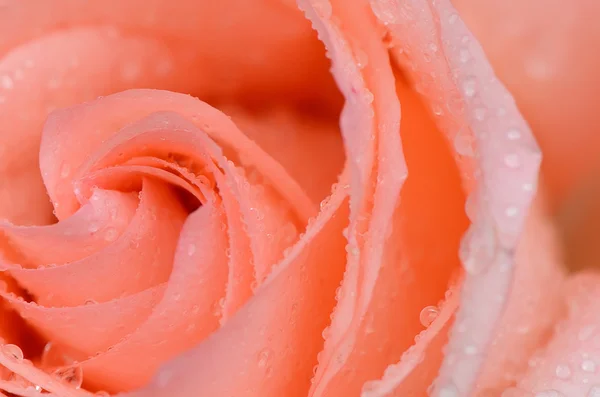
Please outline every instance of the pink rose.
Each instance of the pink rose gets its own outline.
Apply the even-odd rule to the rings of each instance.
[[[570,342],[575,356],[588,348],[573,331],[593,311],[594,275],[566,280],[544,195],[535,196],[540,154],[529,128],[449,0],[299,0],[300,10],[290,1],[110,1],[98,2],[13,0],[0,13],[3,58],[0,63],[1,177],[0,189],[2,298],[0,332],[1,390],[18,395],[84,396],[118,394],[123,397],[176,396],[427,396],[447,397],[556,390],[577,371],[570,361],[555,365]],[[564,290],[578,298],[567,323],[550,340],[550,333],[563,312]],[[538,367],[528,368],[531,356],[548,342]],[[558,379],[545,376],[554,367]]]

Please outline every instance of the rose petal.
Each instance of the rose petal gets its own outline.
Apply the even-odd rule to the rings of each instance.
[[[43,267],[30,269],[18,267],[10,269],[10,274],[24,287],[37,298],[37,303],[45,306],[80,305],[89,300],[103,302],[122,296],[138,292],[166,281],[170,271],[179,231],[186,215],[175,195],[158,182],[147,180],[141,192],[140,204],[132,221],[121,236],[117,235],[117,230],[110,227],[105,228],[103,237],[112,243],[82,259],[69,263]],[[78,230],[88,230],[94,224],[79,224]],[[118,223],[118,216],[126,214],[118,212],[110,216]],[[45,232],[52,233],[57,230],[51,226]],[[159,247],[155,241],[161,242]]]
[[[524,374],[530,357],[539,347],[545,344],[557,319],[562,315],[564,310],[562,289],[565,277],[565,272],[560,259],[558,250],[559,244],[554,225],[548,215],[547,205],[539,194],[528,214],[522,237],[516,251],[513,280],[503,313],[494,332],[494,338],[487,351],[484,364],[477,382],[476,393],[487,393],[491,395],[499,395],[504,389],[515,384]]]
[[[518,384],[518,389],[512,391],[515,396],[521,395],[526,397],[527,392],[559,396],[580,396],[593,397],[600,393],[600,377],[598,369],[600,362],[600,352],[597,311],[600,294],[600,278],[597,273],[587,271],[571,277],[567,282],[565,292],[567,302],[569,306],[568,316],[563,322],[559,323],[548,345],[530,360],[530,365],[524,377]]]
[[[589,50],[600,37],[600,30],[595,22],[600,15],[600,9],[597,2],[561,0],[549,2],[542,0],[535,0],[514,4],[492,0],[451,0],[478,38],[498,75],[514,96],[519,107],[530,124],[544,154],[542,174],[548,188],[550,203],[552,210],[569,195],[570,191],[586,180],[590,171],[600,166],[600,158],[596,155],[600,149],[600,137],[596,132],[600,126],[600,120],[595,103],[600,79],[597,70],[598,56]],[[562,102],[556,98],[571,98]]]
[[[313,92],[321,93],[325,103],[330,103],[336,94],[327,71],[327,64],[309,26],[299,13],[292,8],[267,2],[250,6],[242,2],[228,2],[213,4],[209,2],[181,1],[174,4],[165,0],[113,2],[82,7],[77,1],[62,0],[52,5],[36,1],[30,2],[8,1],[0,15],[0,53],[4,55],[0,65],[0,115],[5,126],[11,125],[11,133],[2,133],[0,149],[4,160],[0,170],[4,183],[0,194],[2,215],[19,224],[49,223],[53,220],[37,168],[38,146],[43,122],[49,110],[71,105],[128,88],[148,86],[187,92],[201,92],[205,97],[224,96],[257,97],[275,96],[296,101],[312,100]],[[15,200],[12,191],[20,191],[20,200]],[[223,24],[230,24],[238,29],[222,29]],[[168,23],[158,15],[169,15]],[[14,21],[28,20],[27,26]],[[287,45],[291,40],[296,44],[292,48]]]
[[[316,219],[310,223],[304,235],[291,249],[286,257],[275,267],[274,271],[256,292],[255,296],[235,314],[221,329],[199,345],[168,363],[158,372],[150,385],[140,391],[119,395],[124,396],[193,396],[202,395],[269,396],[305,396],[309,388],[316,355],[323,345],[320,333],[329,320],[329,313],[334,304],[334,291],[342,276],[344,261],[337,253],[346,244],[341,232],[347,221],[346,197],[347,193],[344,188],[347,176],[342,176],[330,199]],[[236,374],[235,382],[231,382],[231,374]]]
[[[366,382],[362,389],[361,397],[393,397],[426,395],[425,386],[431,384],[437,375],[439,367],[443,359],[443,348],[448,339],[448,332],[453,323],[453,317],[458,305],[458,292],[453,288],[448,290],[448,297],[439,307],[437,316],[428,328],[415,337],[415,344],[404,353],[398,363],[388,366],[381,380]]]
[[[396,361],[413,342],[413,338],[422,328],[418,318],[421,309],[438,301],[443,295],[449,276],[458,264],[457,254],[459,238],[467,224],[462,209],[464,201],[458,171],[447,147],[419,100],[403,83],[399,82],[399,94],[407,106],[400,122],[397,95],[392,82],[396,80],[378,26],[373,24],[367,3],[353,3],[353,7],[332,2],[315,2],[303,5],[330,51],[338,83],[347,98],[346,111],[342,117],[342,130],[346,138],[348,159],[355,167],[351,187],[351,223],[349,229],[348,265],[331,326],[328,331],[324,350],[319,359],[319,366],[310,395],[351,395],[359,393],[364,382],[380,377],[388,364]],[[405,168],[398,130],[400,126],[409,175],[400,194]],[[389,316],[389,307],[395,307],[394,317]]]

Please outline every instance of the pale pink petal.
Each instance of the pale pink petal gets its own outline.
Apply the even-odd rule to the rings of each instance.
[[[411,346],[414,337],[422,328],[419,319],[419,312],[428,305],[435,304],[444,294],[450,274],[457,269],[459,239],[467,224],[463,210],[464,198],[458,171],[448,148],[419,99],[394,72],[380,33],[367,2],[357,2],[349,6],[340,2],[315,1],[303,6],[328,47],[338,82],[347,99],[341,122],[349,161],[351,165],[350,202],[351,214],[349,230],[348,263],[331,326],[327,331],[324,350],[319,357],[319,364],[310,395],[344,396],[359,393],[364,382],[380,378],[388,365],[399,360],[403,352]],[[404,107],[402,121],[399,117],[398,94]],[[410,172],[401,192],[406,166]],[[394,315],[390,317],[390,308],[394,308]]]
[[[551,209],[562,202],[574,188],[585,182],[592,171],[600,166],[600,135],[596,133],[600,127],[600,116],[597,110],[596,100],[600,79],[597,69],[599,55],[591,50],[600,38],[600,26],[595,22],[600,16],[600,6],[596,1],[546,0],[530,0],[516,3],[493,0],[451,0],[482,45],[500,79],[506,84],[523,114],[530,124],[544,154],[542,166],[542,177],[548,186]]]
[[[600,395],[600,338],[598,316],[600,292],[600,278],[597,273],[589,271],[572,276],[568,281],[565,290],[565,297],[569,307],[567,317],[561,322],[557,326],[548,345],[531,358],[528,369],[516,388],[512,390],[510,396],[545,396],[568,397],[572,396],[593,397]]]

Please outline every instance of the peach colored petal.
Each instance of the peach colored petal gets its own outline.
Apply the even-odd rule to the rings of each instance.
[[[141,323],[145,321],[154,306],[161,298],[165,290],[165,285],[160,285],[126,297],[102,303],[91,301],[82,306],[66,307],[44,307],[32,302],[27,302],[5,291],[0,291],[0,295],[31,325],[46,338],[69,350],[70,355],[80,360],[107,349],[138,328]]]
[[[442,103],[457,103],[451,97],[458,95],[458,101],[462,106],[439,116],[462,118],[466,136],[458,141],[457,150],[463,149],[463,141],[473,139],[478,157],[477,168],[481,175],[477,184],[478,203],[471,201],[469,215],[473,222],[462,250],[464,264],[468,273],[463,286],[457,320],[446,351],[447,355],[432,394],[468,395],[472,389],[484,358],[494,335],[496,323],[504,307],[512,280],[513,255],[536,181],[539,157],[534,141],[506,91],[497,83],[479,48],[463,25],[448,1],[424,2],[375,2],[371,3],[383,24],[389,27],[392,36],[391,45],[408,41],[416,50],[403,54],[396,52],[397,59],[406,66],[410,77],[426,96],[437,98],[442,95]],[[469,63],[462,62],[461,52],[466,52],[473,61]],[[431,72],[435,73],[435,85],[428,81]],[[467,149],[462,155],[471,154]],[[472,350],[479,354],[468,354]]]
[[[516,249],[514,274],[510,290],[503,313],[494,332],[494,338],[486,354],[486,359],[478,379],[475,393],[486,395],[500,395],[503,390],[515,384],[524,374],[530,357],[538,348],[546,343],[556,321],[564,313],[563,296],[562,292],[565,276],[565,272],[560,259],[558,250],[559,244],[554,225],[548,214],[548,209],[540,191],[528,214],[522,237]]]
[[[390,397],[413,396],[427,396],[428,394],[425,388],[433,382],[443,359],[443,348],[448,339],[448,332],[453,323],[453,317],[458,305],[458,292],[454,287],[448,290],[446,300],[439,305],[437,317],[427,328],[415,337],[415,344],[404,353],[398,363],[388,366],[381,380],[371,381],[364,384],[362,390],[361,397]]]
[[[320,333],[329,320],[329,309],[333,308],[335,287],[339,284],[345,262],[337,253],[346,244],[341,232],[347,221],[346,197],[348,192],[344,189],[348,176],[344,174],[317,218],[310,222],[305,234],[290,250],[287,256],[275,267],[273,272],[257,290],[255,296],[226,322],[222,328],[196,347],[178,357],[161,368],[149,386],[141,390],[119,396],[165,396],[176,395],[181,397],[202,395],[219,396],[231,395],[240,396],[305,396],[309,388],[316,355],[323,345]],[[230,377],[235,373],[235,381]]]
[[[18,224],[49,223],[53,220],[37,167],[38,146],[43,122],[49,111],[129,88],[147,86],[201,94],[206,98],[238,96],[248,98],[284,97],[300,102],[312,99],[312,93],[318,89],[327,104],[335,94],[322,52],[307,23],[295,9],[275,3],[263,2],[250,6],[242,2],[228,2],[213,4],[209,2],[152,0],[117,1],[84,7],[76,1],[60,0],[50,5],[42,1],[28,2],[10,1],[4,4],[0,16],[0,52],[3,56],[0,66],[0,112],[4,125],[11,125],[11,134],[1,134],[0,147],[4,160],[1,170],[4,182],[0,195],[3,216]],[[21,199],[15,201],[10,191],[20,191]],[[238,29],[222,29],[223,24],[235,25]],[[293,49],[286,45],[291,39],[295,44]],[[266,21],[257,28],[257,20]],[[27,26],[17,21],[30,21]]]
[[[81,176],[78,168],[82,166],[88,155],[95,152],[100,143],[116,134],[125,125],[143,118],[154,112],[174,112],[190,120],[223,147],[224,153],[233,159],[240,156],[250,162],[245,167],[254,167],[272,182],[282,196],[289,200],[292,205],[298,208],[306,219],[314,213],[311,202],[297,183],[289,177],[286,171],[251,140],[244,136],[230,120],[217,110],[191,96],[155,90],[135,90],[124,92],[100,99],[89,104],[80,105],[54,114],[46,125],[40,152],[40,165],[44,171],[44,178],[50,197],[61,204],[56,210],[58,217],[71,213],[77,206],[73,190],[69,183],[71,179]],[[67,178],[60,177],[63,166],[71,171]],[[104,114],[111,114],[111,118],[106,118]],[[81,131],[86,131],[85,135],[79,135]],[[136,134],[133,130],[127,134]]]
[[[221,113],[199,101],[179,94],[142,90],[125,92],[57,113],[46,125],[41,150],[41,166],[60,221],[57,225],[29,229],[29,240],[14,238],[16,228],[10,229],[6,239],[13,238],[22,250],[36,238],[46,244],[71,225],[80,229],[90,217],[99,189],[117,189],[114,202],[99,207],[109,214],[107,230],[111,230],[111,244],[97,246],[98,252],[79,259],[77,253],[58,257],[72,262],[54,267],[19,268],[18,263],[7,264],[7,270],[37,298],[37,304],[21,302],[8,293],[4,295],[21,314],[39,327],[42,333],[78,359],[85,375],[85,387],[117,391],[144,385],[161,363],[191,348],[229,320],[271,273],[271,266],[282,258],[284,250],[294,242],[314,208],[313,203],[286,171],[244,135]],[[96,282],[105,278],[90,276],[91,271],[111,272],[114,283],[108,280],[88,295],[102,303],[77,307],[84,295],[83,277]],[[169,183],[190,193],[202,204],[184,222],[185,210],[178,199],[182,196],[168,187]],[[71,338],[67,334],[77,329],[97,329],[99,323],[114,324],[122,320],[127,322],[106,335],[90,333]],[[46,257],[25,258],[14,248],[10,260],[45,262]],[[119,200],[135,198],[128,191],[139,189],[139,206],[127,201],[122,209]],[[58,283],[69,286],[57,294],[40,289],[55,288]],[[169,278],[152,278],[151,264]],[[55,328],[52,311],[66,323]],[[128,290],[119,292],[119,280],[128,280]],[[109,222],[122,222],[121,235]],[[175,257],[172,270],[169,261],[158,260],[162,254],[168,259]],[[82,131],[92,131],[82,140],[76,134]],[[168,111],[170,107],[187,114],[188,121],[181,114]],[[127,309],[135,310],[137,305],[145,307],[128,316]],[[108,262],[108,252],[118,261]],[[82,284],[75,287],[68,283],[76,280]],[[145,259],[137,250],[154,257]],[[108,301],[111,296],[124,296],[114,301]],[[118,265],[118,270],[109,268],[112,262]],[[339,191],[340,203],[346,193]],[[40,306],[67,306],[54,309]],[[137,256],[127,259],[127,255],[137,252]],[[142,247],[145,238],[151,246]],[[126,105],[132,112],[122,112]],[[120,309],[110,310],[112,303]],[[157,284],[167,281],[166,288]]]
[[[103,302],[122,296],[138,292],[166,281],[170,272],[173,254],[177,241],[179,230],[183,223],[185,214],[175,195],[167,190],[158,182],[148,180],[141,191],[140,204],[132,221],[120,236],[118,230],[109,226],[102,230],[102,237],[112,243],[97,252],[92,252],[86,257],[70,263],[44,263],[42,267],[34,268],[9,268],[10,274],[36,298],[37,303],[46,306],[80,305],[89,300]],[[98,231],[94,223],[77,225],[79,229],[94,233]],[[125,211],[108,214],[117,225],[120,215],[127,215]],[[49,227],[46,232],[53,233],[55,228]],[[155,241],[161,241],[160,247]],[[102,210],[108,210],[108,206]]]
[[[344,160],[344,154],[342,138],[339,133],[338,120],[331,120],[325,117],[315,118],[297,115],[280,106],[255,115],[241,108],[225,106],[220,108],[231,117],[236,124],[247,136],[255,141],[279,163],[283,166],[296,181],[301,185],[313,202],[318,202],[324,199],[329,193],[331,189],[331,181],[335,180],[343,166]]]
[[[548,345],[531,358],[527,372],[516,388],[504,393],[508,396],[554,396],[558,397],[571,396],[594,397],[600,393],[600,378],[598,368],[600,364],[600,350],[598,334],[598,319],[597,315],[600,279],[597,273],[588,271],[573,276],[566,282],[565,295],[569,308],[567,317],[561,322],[557,326]]]
[[[386,367],[397,360],[413,342],[413,338],[422,328],[418,316],[422,308],[438,301],[443,295],[449,275],[456,268],[459,237],[467,224],[461,210],[464,200],[457,169],[444,142],[419,101],[406,87],[399,83],[400,96],[406,103],[406,109],[400,122],[397,95],[393,82],[395,78],[380,32],[367,3],[355,2],[352,7],[338,3],[316,2],[303,5],[329,49],[338,83],[347,98],[346,109],[342,116],[342,132],[346,135],[347,157],[354,166],[351,187],[348,263],[332,324],[326,335],[325,347],[319,358],[319,365],[310,395],[352,395],[360,392],[363,382],[381,377]],[[404,171],[407,165],[410,172],[403,189],[399,192],[405,178]],[[394,317],[389,316],[389,307],[397,308]],[[441,204],[438,198],[443,195],[448,197]],[[426,161],[428,154],[437,160]],[[405,166],[402,151],[407,158]]]
[[[73,262],[86,257],[91,253],[102,250],[112,242],[105,237],[108,228],[117,236],[121,235],[127,227],[135,214],[138,201],[135,194],[95,189],[92,193],[90,201],[71,217],[63,222],[51,225],[39,227],[17,226],[7,224],[0,226],[3,233],[3,255],[5,259],[3,264],[6,268],[10,268],[17,264],[26,269],[35,269],[46,265]]]

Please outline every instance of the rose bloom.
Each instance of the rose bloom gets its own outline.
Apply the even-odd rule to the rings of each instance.
[[[555,8],[568,10],[566,37],[555,38],[539,13],[548,5],[536,0],[519,12],[493,1],[456,0],[460,13],[446,0],[298,0],[225,1],[106,0],[102,2],[11,0],[0,3],[0,265],[0,389],[5,396],[238,397],[560,396],[600,396],[599,277],[591,271],[600,190],[590,163],[600,145],[592,130],[582,131],[598,115],[575,104],[589,102],[590,92],[564,105],[544,95],[557,95],[572,69],[547,55],[578,40],[580,22],[591,16],[591,2]],[[506,47],[515,48],[516,59],[528,60],[525,69],[509,66]],[[519,43],[508,21],[518,21],[529,39]],[[540,180],[541,153],[528,125],[532,124],[546,156]],[[544,39],[548,48],[536,54],[528,44]],[[483,50],[461,19],[461,15],[485,45]],[[563,133],[578,116],[579,130]]]

